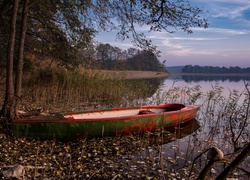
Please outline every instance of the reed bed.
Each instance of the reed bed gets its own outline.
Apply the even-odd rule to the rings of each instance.
[[[74,71],[70,72],[71,71],[48,69],[50,70],[41,70],[28,78],[24,82],[23,88],[25,92],[22,98],[22,106],[24,110],[41,109],[48,112],[65,111],[78,111],[90,108],[99,108],[100,106],[113,107],[125,106],[134,99],[143,98],[150,96],[152,92],[151,87],[146,81],[135,80],[131,81],[127,81],[121,77],[106,77],[99,73],[92,74],[84,73],[80,74]]]
[[[68,111],[81,110],[91,108],[104,108],[116,106],[126,106],[131,105],[169,103],[202,104],[197,119],[200,126],[197,131],[195,127],[191,134],[184,137],[177,136],[184,128],[181,124],[170,130],[160,130],[153,133],[140,134],[117,137],[112,137],[89,139],[84,139],[77,141],[64,142],[55,140],[47,141],[32,141],[24,139],[7,138],[4,134],[0,134],[0,172],[11,166],[19,164],[24,165],[26,172],[24,176],[28,179],[196,179],[208,161],[205,151],[214,146],[220,148],[228,158],[239,149],[250,142],[250,120],[249,116],[250,110],[250,101],[249,84],[245,83],[246,88],[243,92],[231,91],[227,98],[222,95],[222,88],[217,83],[210,92],[201,92],[201,86],[196,86],[191,88],[172,86],[167,92],[159,89],[152,95],[152,86],[144,82],[138,81],[129,82],[118,78],[107,79],[97,74],[92,76],[85,74],[79,75],[72,72],[63,72],[45,71],[24,82],[25,95],[22,99],[23,110],[31,110],[41,108],[45,111],[54,112],[63,110]],[[248,156],[229,177],[244,179],[249,178],[250,160]],[[213,167],[207,178],[215,178],[223,171],[228,162],[220,162]],[[164,141],[165,137],[169,137],[168,141]],[[155,139],[152,144],[152,136]]]
[[[161,151],[169,154],[164,156],[168,158],[170,152],[174,149],[174,161],[181,159],[182,163],[176,163],[176,166],[173,166],[175,171],[175,178],[183,178],[183,175],[188,171],[193,176],[188,175],[183,179],[190,178],[197,178],[197,176],[208,162],[208,160],[205,154],[197,161],[191,171],[189,168],[191,163],[197,156],[203,153],[208,149],[212,147],[217,147],[224,152],[224,154],[228,157],[233,154],[239,149],[250,143],[250,115],[249,117],[250,109],[250,84],[245,82],[245,90],[241,92],[233,90],[229,90],[230,92],[228,97],[223,96],[222,93],[224,89],[217,84],[214,85],[212,90],[207,92],[200,92],[201,87],[199,85],[191,88],[185,87],[177,87],[173,85],[168,91],[162,92],[159,90],[153,97],[149,99],[149,103],[155,102],[159,103],[168,102],[177,102],[187,104],[202,104],[202,108],[200,110],[197,118],[201,127],[189,137],[185,139],[175,141],[174,143],[166,144],[162,146],[163,150]],[[229,176],[243,179],[249,179],[250,160],[249,155],[239,167],[243,167],[243,171],[238,169]],[[212,170],[208,178],[214,179],[227,165],[227,163],[218,163]],[[240,176],[241,174],[245,174],[245,176]],[[246,168],[247,172],[243,172]]]

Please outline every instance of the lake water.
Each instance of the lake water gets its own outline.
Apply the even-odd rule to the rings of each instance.
[[[250,119],[246,112],[250,112],[249,108],[246,103],[249,98],[246,94],[246,90],[245,83],[250,83],[250,76],[207,76],[203,75],[198,76],[190,75],[173,75],[161,81],[158,89],[154,95],[149,99],[149,103],[157,101],[160,103],[182,103],[186,104],[191,103],[202,105],[197,117],[200,127],[199,129],[187,136],[167,144],[162,145],[162,157],[171,162],[173,167],[177,169],[182,168],[186,165],[191,163],[195,158],[198,155],[203,151],[214,146],[219,148],[226,154],[231,154],[236,146],[242,147],[244,144],[249,143],[250,135]],[[198,161],[195,168],[194,173],[199,173],[206,163],[205,156],[202,156]],[[250,169],[250,158],[247,158],[242,165],[245,169]],[[222,168],[221,166],[216,166],[214,169],[216,175]],[[233,144],[232,139],[235,140],[237,139],[237,143]],[[200,98],[189,98],[196,96]]]
[[[171,99],[167,99],[166,96],[167,96],[166,91],[171,91],[169,92],[172,96],[175,92],[176,94],[176,99],[173,99],[175,102],[186,103],[187,96],[186,91],[189,91],[191,96],[195,91],[200,92],[204,95],[202,96],[206,96],[209,92],[214,91],[220,92],[222,96],[228,97],[234,92],[238,92],[236,93],[240,94],[246,91],[244,82],[250,82],[250,76],[215,76],[207,75],[209,76],[203,75],[172,75],[167,78],[162,80],[160,86],[159,84],[158,89],[156,92],[152,97],[154,99],[153,101],[158,98],[162,99],[166,98],[167,103]],[[198,100],[197,99],[197,103],[202,103],[204,102],[202,98]],[[244,98],[242,94],[238,102],[242,102]]]
[[[230,91],[235,90],[241,92],[245,89],[244,82],[245,81],[250,81],[250,76],[213,76],[207,75],[209,76],[203,75],[172,75],[164,80],[163,84],[164,88],[170,88],[173,84],[177,86],[182,86],[193,87],[197,85],[200,85],[202,89],[200,89],[204,92],[214,89],[212,88],[216,85],[220,86],[224,88],[224,92],[223,90],[224,95],[228,95]]]

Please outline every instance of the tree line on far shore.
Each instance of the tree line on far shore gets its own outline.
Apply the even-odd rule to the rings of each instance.
[[[183,73],[201,73],[220,74],[226,74],[241,73],[250,73],[250,67],[245,68],[237,67],[239,66],[233,67],[227,67],[229,68],[222,66],[224,67],[220,67],[216,66],[217,67],[211,66],[207,66],[191,65],[187,65],[183,67],[182,72]]]
[[[89,56],[90,61],[84,62],[88,64],[83,65],[92,69],[120,70],[130,70],[151,71],[165,71],[164,65],[161,63],[155,54],[149,51],[145,50],[140,50],[136,48],[130,48],[126,50],[123,50],[118,47],[112,46],[108,43],[104,44],[100,43],[95,47],[92,52],[94,52],[90,58]]]

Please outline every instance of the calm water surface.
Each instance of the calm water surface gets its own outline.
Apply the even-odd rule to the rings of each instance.
[[[200,128],[187,136],[167,144],[162,145],[163,151],[162,157],[169,160],[176,169],[184,167],[186,163],[190,163],[199,153],[213,146],[219,147],[225,154],[233,153],[232,136],[232,130],[230,130],[230,119],[221,115],[222,111],[220,108],[226,106],[230,101],[227,99],[235,89],[239,94],[246,91],[244,83],[250,82],[250,76],[240,77],[242,76],[206,76],[174,75],[163,80],[158,91],[153,95],[152,99],[162,98],[162,99],[166,98],[166,101],[170,100],[166,96],[175,95],[177,103],[186,103],[187,95],[183,92],[198,85],[200,87],[199,91],[203,92],[204,98],[203,99],[199,99],[193,104],[201,104],[202,107],[198,114],[197,119],[200,125]],[[214,102],[215,102],[211,111],[207,111],[207,107],[206,107],[208,99],[205,97],[210,91],[214,91],[216,87],[220,89],[220,96],[226,97],[220,101],[214,97]],[[250,121],[248,116],[247,123],[248,124],[244,129],[244,133],[239,140],[239,146],[249,141],[250,137]],[[244,118],[239,117],[238,121],[234,121],[235,125],[233,130],[236,135],[239,131],[240,127],[240,122],[243,122]],[[250,159],[244,162],[244,168],[250,168]],[[238,102],[239,105],[241,105],[246,96],[242,95]],[[196,167],[201,170],[204,165],[204,157],[200,162],[200,167]],[[214,170],[220,172],[220,166]],[[170,91],[170,93],[164,95],[164,93]],[[233,120],[238,118],[236,115]],[[227,102],[225,104],[221,101]]]
[[[240,76],[219,76],[191,75],[172,75],[164,80],[164,81],[161,88],[165,90],[167,90],[173,86],[189,87],[191,88],[197,85],[200,85],[202,93],[203,92],[207,92],[213,89],[216,85],[222,87],[223,87],[223,95],[228,96],[232,90],[236,90],[240,92],[241,92],[245,89],[244,82],[245,81],[250,81],[250,75],[249,78],[245,78]]]
[[[185,101],[187,98],[187,96],[195,96],[196,91],[201,92],[204,97],[208,95],[211,91],[215,91],[220,92],[220,96],[228,97],[235,92],[239,94],[244,93],[246,89],[245,88],[244,82],[250,82],[250,76],[221,76],[189,75],[172,75],[167,78],[162,80],[157,90],[153,96],[149,100],[149,105],[156,101],[158,103],[157,99],[161,99],[165,102],[158,102],[160,103],[182,103],[186,104],[190,102]],[[206,99],[199,98],[195,104],[203,104]],[[172,97],[168,99],[166,96],[171,96],[175,93],[175,99],[171,102]],[[245,96],[241,95],[239,102],[243,101],[244,97]],[[185,93],[189,89],[190,95]],[[170,94],[165,93],[168,91],[171,91]]]

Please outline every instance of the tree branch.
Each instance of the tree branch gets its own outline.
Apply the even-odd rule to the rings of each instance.
[[[241,162],[250,154],[250,141],[243,149],[240,154],[236,156],[236,157],[227,167],[222,173],[220,173],[215,180],[223,180],[227,178],[228,174],[238,167]]]

